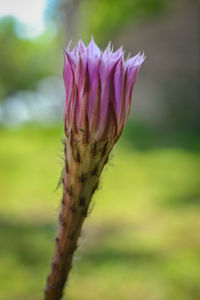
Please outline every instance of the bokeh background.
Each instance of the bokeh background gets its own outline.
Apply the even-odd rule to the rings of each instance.
[[[200,147],[199,88],[200,66],[199,2],[191,0],[35,0],[1,0],[0,7],[0,274],[0,300],[40,300],[42,296],[53,253],[58,215],[62,190],[56,189],[63,163],[63,146],[61,140],[64,136],[62,120],[65,95],[62,77],[63,59],[63,49],[71,38],[74,45],[81,37],[87,44],[92,34],[102,49],[110,39],[116,48],[123,45],[127,54],[144,50],[146,57],[134,89],[133,102],[130,118],[122,137],[116,146],[102,177],[100,187],[92,202],[90,213],[83,230],[67,289],[69,300],[98,300],[102,299],[117,300],[200,300]]]

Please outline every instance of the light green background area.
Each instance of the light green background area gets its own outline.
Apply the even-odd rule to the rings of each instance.
[[[198,300],[200,296],[200,217],[199,166],[200,160],[198,139],[194,137],[190,144],[190,148],[184,147],[185,136],[175,138],[171,146],[161,143],[168,137],[153,136],[149,133],[140,134],[137,127],[131,131],[127,130],[115,148],[104,171],[99,189],[95,195],[80,239],[68,285],[68,300],[98,300],[102,299],[119,300]],[[63,136],[62,127],[48,128],[32,126],[20,129],[0,129],[0,238],[0,300],[37,300],[41,299],[54,247],[61,189],[55,190],[63,163],[63,146],[60,140]]]

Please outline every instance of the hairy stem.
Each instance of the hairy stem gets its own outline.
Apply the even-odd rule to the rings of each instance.
[[[76,213],[69,200],[68,196],[63,198],[62,205],[62,209],[59,217],[60,223],[58,233],[56,239],[56,247],[54,256],[51,267],[51,272],[48,278],[47,283],[47,287],[45,293],[45,300],[59,300],[62,296],[65,283],[72,265],[72,260],[75,249],[76,251],[78,237],[79,237],[82,225],[85,218],[85,211],[81,208],[77,209]]]
[[[69,274],[72,264],[73,255],[77,247],[77,243],[83,223],[87,215],[88,209],[92,196],[98,185],[100,175],[108,157],[107,144],[97,146],[91,143],[82,144],[78,147],[76,142],[71,137],[66,139],[65,154],[65,168],[63,182],[63,195],[61,212],[59,216],[59,224],[58,233],[56,239],[56,247],[51,266],[51,271],[48,277],[44,300],[60,300],[63,294],[63,290]]]

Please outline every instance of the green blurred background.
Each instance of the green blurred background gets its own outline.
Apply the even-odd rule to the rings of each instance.
[[[38,300],[43,298],[43,293],[53,251],[62,191],[56,188],[63,164],[63,147],[61,140],[64,136],[62,120],[65,95],[62,77],[63,59],[63,49],[71,38],[74,45],[80,37],[87,43],[92,34],[102,49],[110,39],[116,48],[123,45],[127,54],[143,50],[147,56],[134,89],[132,111],[124,133],[116,146],[104,171],[99,189],[95,195],[90,208],[90,213],[83,230],[67,289],[67,300],[172,300],[200,300],[200,160],[199,77],[200,73],[199,54],[198,1],[171,0],[51,0],[19,1],[2,0],[0,6],[0,189],[0,300]]]

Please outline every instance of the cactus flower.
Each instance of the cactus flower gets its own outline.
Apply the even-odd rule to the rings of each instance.
[[[66,93],[66,99],[64,111],[65,145],[64,153],[65,157],[65,165],[63,173],[63,191],[62,206],[59,218],[59,224],[58,233],[56,239],[56,247],[54,256],[52,261],[51,272],[47,281],[47,287],[45,293],[45,300],[60,300],[63,293],[63,289],[69,273],[72,263],[73,255],[76,249],[78,240],[84,220],[85,220],[90,202],[93,195],[98,186],[100,176],[102,172],[103,168],[114,145],[120,136],[127,121],[130,109],[133,86],[135,82],[142,63],[144,60],[144,55],[139,54],[125,61],[123,48],[121,48],[114,52],[109,44],[103,53],[92,39],[87,47],[83,42],[79,41],[78,45],[70,52],[70,43],[65,51],[64,78]]]
[[[66,131],[72,130],[74,132],[84,131],[86,135],[96,141],[105,140],[107,139],[116,141],[120,135],[127,121],[130,109],[132,92],[134,84],[141,66],[144,60],[144,55],[138,54],[124,62],[124,52],[122,47],[114,53],[109,43],[104,52],[101,51],[92,38],[88,46],[85,46],[81,40],[77,46],[70,52],[70,42],[65,52],[64,77],[66,92],[65,115],[65,125]]]

